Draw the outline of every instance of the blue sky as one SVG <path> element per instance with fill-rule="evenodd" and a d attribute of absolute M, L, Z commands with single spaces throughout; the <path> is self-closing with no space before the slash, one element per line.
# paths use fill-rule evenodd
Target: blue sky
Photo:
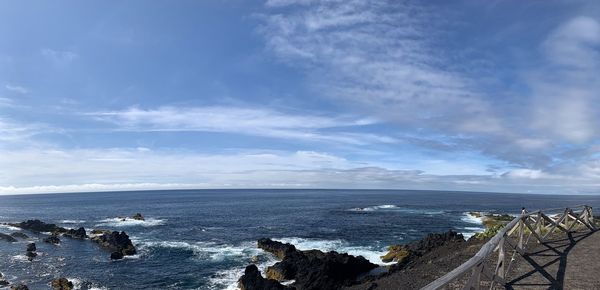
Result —
<path fill-rule="evenodd" d="M 595 1 L 344 1 L 280 0 L 254 1 L 229 0 L 225 1 L 84 1 L 3 1 L 0 17 L 0 194 L 20 193 L 173 188 L 389 188 L 554 193 L 597 193 L 600 187 L 600 5 Z"/>

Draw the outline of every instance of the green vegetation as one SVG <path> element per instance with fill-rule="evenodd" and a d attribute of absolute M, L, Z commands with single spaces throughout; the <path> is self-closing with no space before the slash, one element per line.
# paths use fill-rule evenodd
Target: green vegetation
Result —
<path fill-rule="evenodd" d="M 404 259 L 410 255 L 410 252 L 406 246 L 402 245 L 393 245 L 388 247 L 388 251 L 389 251 L 386 255 L 382 256 L 381 255 L 381 260 L 386 263 L 394 261 L 398 262 L 402 262 Z"/>

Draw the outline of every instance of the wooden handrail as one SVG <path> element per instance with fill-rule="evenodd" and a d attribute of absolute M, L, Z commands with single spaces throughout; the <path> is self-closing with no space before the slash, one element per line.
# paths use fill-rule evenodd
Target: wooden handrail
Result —
<path fill-rule="evenodd" d="M 592 208 L 586 205 L 578 205 L 570 208 L 545 209 L 532 212 L 528 212 L 523 208 L 521 214 L 512 220 L 493 237 L 481 247 L 481 249 L 471 258 L 453 270 L 420 289 L 423 290 L 434 290 L 441 289 L 456 280 L 472 271 L 471 275 L 463 289 L 479 289 L 481 281 L 482 274 L 490 279 L 491 283 L 496 283 L 505 284 L 504 279 L 509 267 L 505 267 L 505 254 L 504 243 L 507 242 L 514 250 L 513 255 L 517 253 L 521 254 L 525 254 L 525 247 L 532 236 L 540 243 L 545 242 L 547 237 L 551 235 L 557 228 L 568 233 L 578 222 L 582 224 L 592 231 L 596 230 L 593 220 Z M 495 270 L 493 273 L 485 266 L 486 259 L 490 258 L 495 251 L 499 252 Z M 558 219 L 554 220 L 543 212 L 562 210 L 562 214 Z M 518 240 L 518 244 L 515 245 L 507 239 L 516 231 L 519 233 Z M 541 235 L 542 229 L 549 229 L 548 233 L 542 237 Z M 581 213 L 577 214 L 572 210 L 575 208 L 582 208 Z M 529 237 L 525 241 L 524 234 L 526 230 L 530 231 Z M 572 217 L 572 224 L 569 225 L 568 217 Z M 530 220 L 535 220 L 535 224 L 533 227 Z M 544 225 L 544 221 L 548 222 L 548 228 Z"/>

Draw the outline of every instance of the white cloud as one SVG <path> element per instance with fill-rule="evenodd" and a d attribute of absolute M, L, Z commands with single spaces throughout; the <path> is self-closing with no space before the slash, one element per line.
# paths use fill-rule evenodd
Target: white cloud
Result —
<path fill-rule="evenodd" d="M 378 122 L 374 119 L 343 117 L 327 117 L 318 115 L 298 114 L 287 114 L 268 109 L 233 107 L 208 106 L 206 107 L 163 107 L 148 110 L 133 108 L 121 111 L 101 112 L 89 114 L 100 120 L 115 123 L 121 130 L 142 131 L 192 131 L 219 132 L 287 139 L 296 139 L 312 141 L 322 141 L 362 145 L 375 142 L 390 143 L 398 141 L 391 137 L 372 134 L 355 133 L 346 131 L 349 127 L 356 127 L 375 124 Z M 330 131 L 324 132 L 325 128 Z"/>
<path fill-rule="evenodd" d="M 267 47 L 286 63 L 305 69 L 316 91 L 337 99 L 360 105 L 361 111 L 366 111 L 389 120 L 417 126 L 426 125 L 428 129 L 471 130 L 479 131 L 502 130 L 502 122 L 498 121 L 488 103 L 478 94 L 473 82 L 457 71 L 439 50 L 434 49 L 436 38 L 443 35 L 441 27 L 446 22 L 435 10 L 408 2 L 389 1 L 327 1 L 306 3 L 306 1 L 268 1 L 270 14 L 263 16 L 265 23 L 260 31 L 266 39 Z M 304 4 L 293 9 L 279 9 L 279 5 Z M 477 126 L 485 120 L 486 126 Z"/>
<path fill-rule="evenodd" d="M 78 59 L 79 57 L 80 56 L 76 53 L 72 51 L 64 50 L 56 50 L 48 48 L 45 48 L 41 50 L 42 57 L 43 56 L 57 65 L 64 65 L 72 62 Z"/>
<path fill-rule="evenodd" d="M 593 47 L 600 45 L 600 25 L 597 20 L 589 17 L 579 16 L 568 21 L 553 31 L 544 43 L 543 47 L 550 61 L 554 63 L 579 68 L 584 68 L 597 65 L 600 61 L 600 52 Z"/>
<path fill-rule="evenodd" d="M 14 85 L 10 84 L 6 84 L 5 87 L 9 91 L 21 94 L 25 94 L 29 93 L 29 89 L 22 86 Z"/>

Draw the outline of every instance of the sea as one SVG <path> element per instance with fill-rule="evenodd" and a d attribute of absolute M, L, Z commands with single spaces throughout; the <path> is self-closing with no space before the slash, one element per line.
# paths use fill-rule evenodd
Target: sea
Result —
<path fill-rule="evenodd" d="M 0 241 L 0 270 L 11 283 L 24 282 L 31 289 L 48 289 L 52 278 L 65 277 L 74 282 L 76 289 L 237 289 L 236 282 L 247 265 L 255 263 L 263 270 L 277 261 L 273 256 L 256 248 L 256 241 L 261 238 L 269 238 L 294 244 L 299 249 L 315 249 L 360 255 L 377 264 L 384 264 L 380 259 L 389 245 L 412 242 L 430 233 L 442 232 L 452 229 L 468 237 L 482 230 L 481 221 L 469 215 L 469 211 L 518 214 L 523 206 L 530 210 L 587 204 L 594 207 L 600 205 L 600 196 L 549 195 L 434 191 L 392 190 L 272 190 L 180 190 L 47 194 L 0 196 L 0 223 L 38 219 L 68 228 L 105 229 L 125 231 L 138 249 L 138 254 L 118 261 L 110 261 L 110 253 L 91 242 L 63 238 L 59 246 L 43 243 L 44 234 L 27 233 L 33 239 L 14 243 Z M 39 256 L 31 262 L 24 256 L 27 243 L 34 241 L 37 245 Z M 144 214 L 145 222 L 127 218 L 137 213 Z M 19 229 L 3 225 L 0 232 L 11 233 Z"/>

